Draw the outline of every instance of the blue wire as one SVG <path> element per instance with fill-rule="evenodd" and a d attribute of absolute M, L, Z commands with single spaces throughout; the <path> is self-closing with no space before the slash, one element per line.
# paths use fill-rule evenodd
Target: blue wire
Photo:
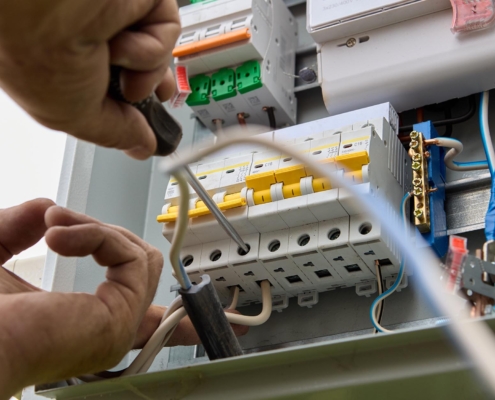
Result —
<path fill-rule="evenodd" d="M 491 157 L 491 152 L 486 141 L 487 134 L 485 128 L 483 121 L 483 108 L 485 101 L 485 97 L 483 93 L 481 93 L 479 109 L 479 122 L 481 137 L 487 160 L 488 167 L 492 176 L 495 174 L 495 165 L 494 161 Z"/>
<path fill-rule="evenodd" d="M 453 164 L 460 167 L 469 167 L 473 166 L 483 168 L 489 168 L 488 163 L 487 161 L 482 161 L 464 162 L 457 162 L 453 161 Z"/>
<path fill-rule="evenodd" d="M 192 284 L 190 279 L 185 270 L 185 268 L 181 260 L 179 259 L 180 268 L 180 272 L 184 282 L 185 287 L 183 287 L 183 289 L 188 290 L 192 287 Z"/>
<path fill-rule="evenodd" d="M 484 124 L 483 119 L 483 107 L 486 101 L 484 93 L 481 93 L 479 109 L 479 122 L 481 137 L 486 155 L 489 169 L 491 176 L 492 180 L 491 185 L 491 194 L 489 203 L 487 211 L 485 218 L 485 235 L 487 240 L 495 240 L 495 168 L 494 161 L 491 157 L 491 152 L 486 141 L 487 135 Z"/>
<path fill-rule="evenodd" d="M 375 324 L 373 317 L 373 312 L 375 305 L 379 302 L 385 297 L 394 292 L 401 282 L 404 274 L 404 260 L 402 260 L 400 266 L 399 270 L 398 275 L 393 285 L 386 291 L 377 297 L 372 304 L 370 310 L 370 318 L 375 329 L 376 329 L 380 332 L 384 332 L 379 326 Z M 405 203 L 409 197 L 409 193 L 406 193 L 402 200 L 401 205 L 401 210 L 400 212 L 402 221 L 404 220 L 404 216 L 403 211 Z"/>

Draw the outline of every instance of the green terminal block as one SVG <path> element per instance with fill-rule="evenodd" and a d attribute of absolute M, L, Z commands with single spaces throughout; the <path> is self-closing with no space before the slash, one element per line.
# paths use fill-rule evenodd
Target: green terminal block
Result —
<path fill-rule="evenodd" d="M 231 98 L 237 95 L 235 87 L 235 73 L 233 69 L 223 68 L 218 71 L 212 75 L 211 80 L 211 88 L 212 98 L 216 101 L 220 101 L 226 99 Z"/>
<path fill-rule="evenodd" d="M 238 91 L 242 94 L 249 92 L 262 87 L 260 63 L 256 60 L 252 60 L 244 63 L 236 69 L 237 87 Z"/>
<path fill-rule="evenodd" d="M 194 77 L 189 80 L 189 83 L 192 91 L 186 100 L 186 104 L 190 106 L 197 106 L 206 105 L 210 103 L 209 97 L 211 88 L 211 79 L 207 76 L 202 74 Z"/>

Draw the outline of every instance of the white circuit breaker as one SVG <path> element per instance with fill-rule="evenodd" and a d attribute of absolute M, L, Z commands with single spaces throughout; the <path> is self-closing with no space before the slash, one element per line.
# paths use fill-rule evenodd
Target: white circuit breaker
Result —
<path fill-rule="evenodd" d="M 189 228 L 181 255 L 182 261 L 193 282 L 203 273 L 209 274 L 223 302 L 228 302 L 231 286 L 241 287 L 241 305 L 261 300 L 259 282 L 267 278 L 272 285 L 272 294 L 280 299 L 298 296 L 300 305 L 313 305 L 317 300 L 317 293 L 355 285 L 359 295 L 370 295 L 376 290 L 375 263 L 379 262 L 385 278 L 396 275 L 400 265 L 400 255 L 392 241 L 381 228 L 379 222 L 364 215 L 356 199 L 333 181 L 320 176 L 292 158 L 268 149 L 255 149 L 239 154 L 235 147 L 192 165 L 192 169 L 218 205 L 249 246 L 249 253 L 244 253 L 225 233 L 202 203 L 193 195 L 189 215 Z M 383 196 L 387 199 L 390 218 L 398 219 L 401 200 L 411 181 L 410 159 L 389 122 L 396 122 L 395 113 L 388 103 L 366 109 L 264 134 L 283 145 L 294 147 L 331 168 L 333 174 L 347 177 L 364 193 Z M 177 214 L 177 196 L 171 179 L 165 200 L 166 204 L 157 221 L 164 223 L 163 234 L 170 241 L 172 237 L 174 224 Z"/>
<path fill-rule="evenodd" d="M 182 33 L 173 52 L 175 65 L 187 67 L 191 92 L 186 102 L 205 126 L 213 130 L 218 129 L 218 122 L 224 127 L 245 122 L 269 126 L 274 124 L 278 127 L 293 125 L 296 121 L 296 111 L 297 107 L 294 89 L 295 52 L 297 43 L 297 24 L 284 2 L 268 0 L 218 0 L 197 3 L 180 8 Z"/>

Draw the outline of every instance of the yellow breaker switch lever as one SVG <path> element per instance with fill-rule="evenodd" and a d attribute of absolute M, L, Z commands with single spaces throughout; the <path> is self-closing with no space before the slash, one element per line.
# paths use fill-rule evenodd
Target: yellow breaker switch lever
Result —
<path fill-rule="evenodd" d="M 226 195 L 223 202 L 218 204 L 218 208 L 223 211 L 234 208 L 241 207 L 246 205 L 246 200 L 242 198 L 240 193 L 233 193 L 235 194 Z M 173 222 L 177 219 L 179 206 L 171 206 L 168 210 L 167 214 L 162 214 L 157 217 L 157 221 L 161 223 Z M 188 214 L 190 218 L 194 218 L 210 214 L 210 210 L 206 206 L 203 201 L 198 201 L 195 208 L 190 210 Z"/>
<path fill-rule="evenodd" d="M 275 178 L 278 183 L 283 183 L 282 192 L 285 199 L 303 195 L 301 192 L 300 181 L 301 179 L 306 177 L 307 175 L 304 165 L 295 165 L 275 171 Z"/>
<path fill-rule="evenodd" d="M 338 168 L 344 168 L 344 176 L 358 183 L 363 183 L 362 168 L 363 166 L 369 164 L 369 157 L 367 151 L 358 151 L 358 152 L 337 156 L 335 160 L 337 164 Z"/>
<path fill-rule="evenodd" d="M 261 204 L 268 203 L 272 201 L 270 190 L 271 185 L 277 183 L 274 172 L 272 171 L 268 171 L 263 173 L 252 175 L 246 176 L 246 184 L 247 188 L 253 190 L 253 200 L 256 205 Z"/>

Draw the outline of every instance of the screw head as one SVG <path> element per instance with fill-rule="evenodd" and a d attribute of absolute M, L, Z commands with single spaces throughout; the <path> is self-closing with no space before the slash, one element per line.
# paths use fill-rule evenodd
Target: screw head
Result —
<path fill-rule="evenodd" d="M 430 158 L 431 155 L 429 151 L 426 151 L 424 154 L 425 158 L 428 158 L 426 159 Z"/>
<path fill-rule="evenodd" d="M 422 196 L 423 192 L 423 189 L 420 187 L 415 187 L 413 191 L 415 197 L 416 196 Z"/>
<path fill-rule="evenodd" d="M 417 149 L 419 145 L 419 142 L 415 140 L 412 140 L 410 143 L 410 148 L 415 149 Z"/>
<path fill-rule="evenodd" d="M 412 165 L 412 169 L 416 171 L 419 171 L 421 168 L 421 163 L 417 162 L 413 162 Z"/>
<path fill-rule="evenodd" d="M 472 296 L 473 294 L 472 290 L 467 290 L 467 294 L 468 296 Z"/>
<path fill-rule="evenodd" d="M 420 186 L 422 183 L 422 179 L 420 178 L 415 178 L 413 181 L 413 185 L 416 186 Z"/>
<path fill-rule="evenodd" d="M 410 134 L 410 138 L 413 139 L 413 140 L 418 138 L 419 136 L 419 132 L 415 131 L 412 131 Z"/>
<path fill-rule="evenodd" d="M 414 212 L 415 219 L 416 218 L 420 219 L 423 215 L 423 211 L 420 209 L 415 209 Z"/>
<path fill-rule="evenodd" d="M 355 38 L 351 38 L 347 40 L 346 45 L 348 47 L 353 47 L 357 42 Z"/>
<path fill-rule="evenodd" d="M 416 162 L 420 162 L 422 159 L 421 154 L 417 153 L 412 156 L 412 160 Z"/>

